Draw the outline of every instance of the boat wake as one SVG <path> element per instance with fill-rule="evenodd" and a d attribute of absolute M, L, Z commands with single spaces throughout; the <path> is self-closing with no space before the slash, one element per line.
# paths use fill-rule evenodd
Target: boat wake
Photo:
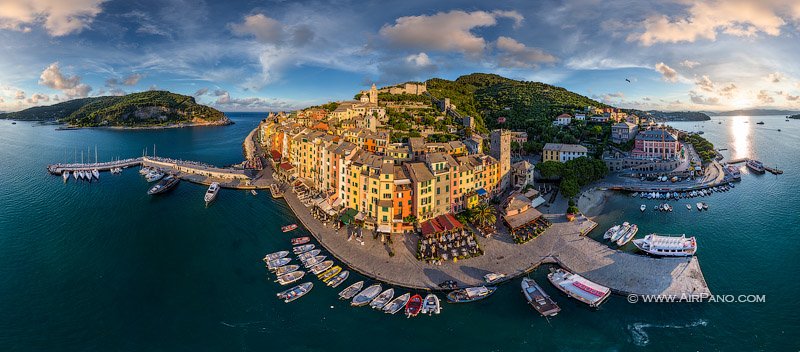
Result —
<path fill-rule="evenodd" d="M 627 326 L 635 345 L 640 346 L 645 346 L 650 343 L 650 338 L 646 331 L 650 329 L 679 329 L 692 328 L 700 326 L 707 326 L 709 321 L 701 319 L 684 325 L 674 325 L 668 324 L 664 325 L 660 325 L 644 323 L 635 323 Z"/>

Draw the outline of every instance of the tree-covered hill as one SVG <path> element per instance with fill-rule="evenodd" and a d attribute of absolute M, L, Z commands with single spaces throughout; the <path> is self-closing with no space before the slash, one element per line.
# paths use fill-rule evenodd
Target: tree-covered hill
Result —
<path fill-rule="evenodd" d="M 102 126 L 166 126 L 176 124 L 219 125 L 231 124 L 230 120 L 221 112 L 205 105 L 197 104 L 193 97 L 173 93 L 165 91 L 149 91 L 119 96 L 108 96 L 78 99 L 48 106 L 36 107 L 12 113 L 2 114 L 0 118 L 23 120 L 57 120 L 75 126 L 87 127 Z"/>

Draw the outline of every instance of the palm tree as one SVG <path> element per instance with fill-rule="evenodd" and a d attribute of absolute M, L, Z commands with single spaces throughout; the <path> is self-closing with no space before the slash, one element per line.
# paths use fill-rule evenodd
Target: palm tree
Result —
<path fill-rule="evenodd" d="M 472 221 L 478 224 L 482 227 L 485 227 L 495 223 L 497 219 L 494 208 L 485 203 L 481 203 L 473 209 Z"/>

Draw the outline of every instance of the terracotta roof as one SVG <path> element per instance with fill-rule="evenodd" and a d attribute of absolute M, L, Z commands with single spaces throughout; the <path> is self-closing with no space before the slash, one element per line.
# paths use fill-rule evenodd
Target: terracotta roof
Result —
<path fill-rule="evenodd" d="M 426 221 L 421 224 L 421 229 L 423 236 L 429 236 L 437 233 L 463 228 L 463 224 L 460 223 L 452 214 L 448 213 L 449 214 L 440 215 L 430 220 Z"/>

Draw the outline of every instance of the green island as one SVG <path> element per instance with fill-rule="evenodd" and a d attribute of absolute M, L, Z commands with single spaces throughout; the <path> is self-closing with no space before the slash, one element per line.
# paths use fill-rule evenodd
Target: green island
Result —
<path fill-rule="evenodd" d="M 78 99 L 47 106 L 34 107 L 17 112 L 0 114 L 0 119 L 11 119 L 25 121 L 56 121 L 71 127 L 107 127 L 130 128 L 148 128 L 182 126 L 204 126 L 227 125 L 232 123 L 223 113 L 213 108 L 197 103 L 193 97 L 164 91 L 147 91 L 120 96 L 106 96 Z"/>

